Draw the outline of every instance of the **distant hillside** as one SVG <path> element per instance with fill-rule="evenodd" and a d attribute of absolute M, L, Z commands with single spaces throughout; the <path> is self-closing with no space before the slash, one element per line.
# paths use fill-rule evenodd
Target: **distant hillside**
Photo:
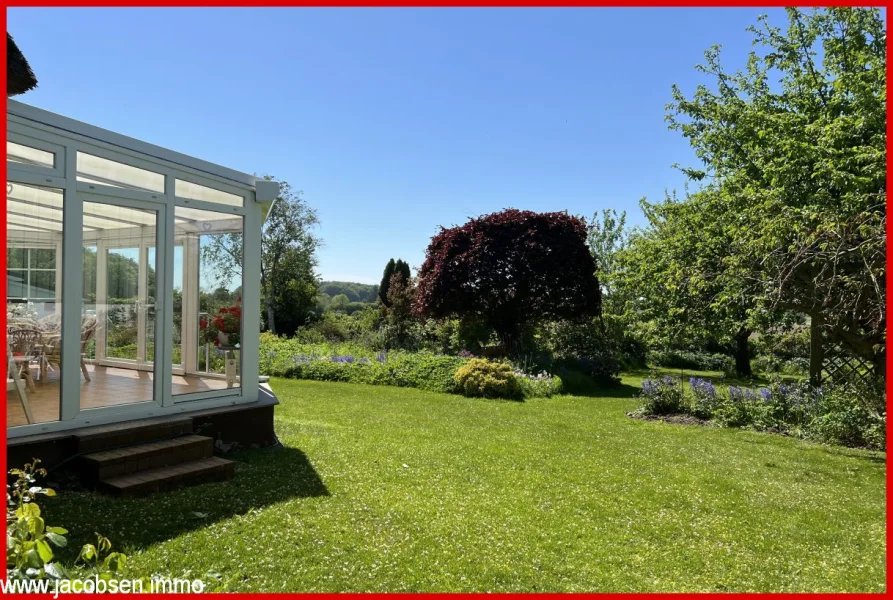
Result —
<path fill-rule="evenodd" d="M 325 294 L 331 298 L 341 294 L 346 295 L 351 302 L 365 302 L 367 303 L 376 302 L 378 290 L 378 285 L 364 284 L 354 282 L 322 281 L 320 287 L 320 293 Z"/>

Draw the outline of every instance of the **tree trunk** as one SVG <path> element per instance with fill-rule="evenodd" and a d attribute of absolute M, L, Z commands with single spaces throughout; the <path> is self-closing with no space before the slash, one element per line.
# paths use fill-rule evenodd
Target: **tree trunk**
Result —
<path fill-rule="evenodd" d="M 267 326 L 269 331 L 274 334 L 277 333 L 275 325 L 275 314 L 273 305 L 267 284 L 267 280 L 263 267 L 261 270 L 261 287 L 263 291 L 263 299 L 267 315 Z"/>
<path fill-rule="evenodd" d="M 811 316 L 810 331 L 810 354 L 809 375 L 810 381 L 813 385 L 817 385 L 821 384 L 821 376 L 823 360 L 822 333 L 823 317 L 819 314 Z"/>
<path fill-rule="evenodd" d="M 511 324 L 510 326 L 500 327 L 494 326 L 495 329 L 500 341 L 502 349 L 506 356 L 512 356 L 516 354 L 517 349 L 516 347 L 520 340 L 520 328 Z"/>
<path fill-rule="evenodd" d="M 736 374 L 741 377 L 751 377 L 752 375 L 750 350 L 749 345 L 749 338 L 751 331 L 745 328 L 741 328 L 735 335 L 735 341 L 734 354 Z"/>

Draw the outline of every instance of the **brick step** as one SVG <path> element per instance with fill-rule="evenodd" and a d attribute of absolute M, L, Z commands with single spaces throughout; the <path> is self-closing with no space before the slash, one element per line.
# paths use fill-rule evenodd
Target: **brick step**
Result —
<path fill-rule="evenodd" d="M 175 438 L 150 442 L 137 445 L 91 453 L 78 458 L 81 476 L 85 484 L 92 487 L 99 481 L 134 473 L 214 456 L 214 443 L 212 438 L 190 434 Z"/>
<path fill-rule="evenodd" d="M 99 490 L 118 497 L 138 497 L 195 484 L 227 480 L 233 478 L 235 463 L 215 456 L 169 466 L 132 473 L 99 481 Z"/>
<path fill-rule="evenodd" d="M 192 418 L 187 417 L 165 417 L 142 420 L 128 423 L 91 427 L 76 434 L 78 454 L 90 453 L 117 448 L 122 446 L 150 442 L 185 434 L 191 434 L 193 430 Z"/>

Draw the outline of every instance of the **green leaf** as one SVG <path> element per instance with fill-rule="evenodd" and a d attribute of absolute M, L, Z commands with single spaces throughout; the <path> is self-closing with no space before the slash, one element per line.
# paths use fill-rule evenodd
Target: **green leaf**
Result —
<path fill-rule="evenodd" d="M 47 532 L 46 537 L 50 542 L 58 547 L 63 547 L 67 546 L 67 539 L 63 536 L 59 534 L 52 532 Z"/>
<path fill-rule="evenodd" d="M 97 554 L 95 546 L 91 544 L 84 544 L 78 556 L 78 560 L 89 561 L 93 559 Z"/>
<path fill-rule="evenodd" d="M 39 570 L 43 566 L 44 562 L 41 557 L 37 550 L 33 549 L 29 549 L 25 554 L 25 565 Z"/>
<path fill-rule="evenodd" d="M 40 557 L 44 563 L 50 562 L 53 558 L 54 555 L 50 546 L 45 540 L 39 540 L 36 547 Z"/>

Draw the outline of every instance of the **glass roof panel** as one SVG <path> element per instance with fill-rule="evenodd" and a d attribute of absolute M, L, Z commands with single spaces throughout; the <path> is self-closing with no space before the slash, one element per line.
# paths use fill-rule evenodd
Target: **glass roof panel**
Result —
<path fill-rule="evenodd" d="M 179 197 L 233 206 L 244 206 L 244 198 L 240 196 L 179 179 L 175 181 L 175 195 Z"/>
<path fill-rule="evenodd" d="M 51 168 L 55 167 L 55 155 L 54 153 L 27 146 L 13 142 L 7 141 L 7 160 L 13 162 Z"/>
<path fill-rule="evenodd" d="M 175 235 L 190 233 L 241 233 L 243 225 L 242 216 L 177 206 L 175 210 Z"/>
<path fill-rule="evenodd" d="M 39 187 L 16 183 L 7 182 L 7 218 L 8 228 L 25 231 L 52 232 L 62 232 L 62 213 L 63 199 L 62 190 L 51 188 Z"/>
<path fill-rule="evenodd" d="M 77 152 L 77 181 L 150 192 L 164 192 L 165 176 L 154 172 L 103 158 L 82 152 Z"/>

